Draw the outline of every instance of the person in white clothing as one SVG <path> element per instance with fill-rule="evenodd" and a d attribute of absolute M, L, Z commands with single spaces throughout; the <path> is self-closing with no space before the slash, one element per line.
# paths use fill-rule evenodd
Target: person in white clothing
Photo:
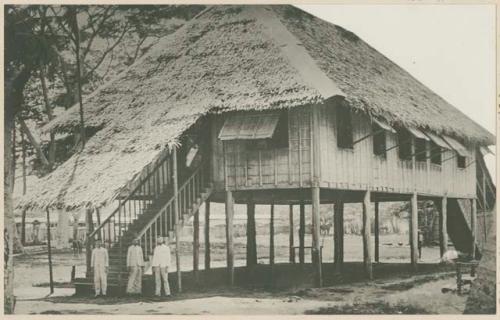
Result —
<path fill-rule="evenodd" d="M 107 285 L 107 276 L 109 264 L 109 261 L 107 249 L 103 248 L 101 241 L 96 241 L 96 247 L 93 249 L 91 257 L 91 267 L 94 275 L 95 295 L 96 297 L 100 295 L 106 295 Z"/>
<path fill-rule="evenodd" d="M 154 250 L 152 261 L 152 265 L 155 276 L 155 292 L 156 296 L 161 296 L 161 285 L 163 279 L 164 290 L 166 297 L 171 295 L 170 288 L 168 280 L 168 271 L 170 264 L 170 249 L 167 242 L 165 243 L 162 237 L 157 238 L 157 245 Z"/>
<path fill-rule="evenodd" d="M 143 252 L 138 239 L 134 239 L 132 245 L 128 249 L 127 259 L 126 261 L 129 274 L 128 282 L 126 292 L 129 294 L 140 294 L 142 291 L 142 279 L 144 264 L 143 256 Z"/>

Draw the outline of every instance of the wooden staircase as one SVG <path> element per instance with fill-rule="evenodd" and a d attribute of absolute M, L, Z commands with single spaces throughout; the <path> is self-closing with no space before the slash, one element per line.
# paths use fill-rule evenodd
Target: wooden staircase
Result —
<path fill-rule="evenodd" d="M 486 166 L 482 155 L 477 151 L 476 160 L 476 174 L 477 196 L 476 202 L 477 212 L 476 243 L 476 258 L 480 259 L 482 250 L 485 246 L 487 238 L 487 233 L 492 226 L 488 226 L 489 215 L 495 214 L 496 188 L 492 178 Z M 449 199 L 447 209 L 448 214 L 447 225 L 448 233 L 456 249 L 465 253 L 472 253 L 471 212 L 471 205 L 469 200 L 455 199 Z"/>
<path fill-rule="evenodd" d="M 127 196 L 120 198 L 118 207 L 87 237 L 87 250 L 93 247 L 93 243 L 97 240 L 101 240 L 108 249 L 109 259 L 108 286 L 108 292 L 112 294 L 124 293 L 127 281 L 128 273 L 126 265 L 127 250 L 133 239 L 139 239 L 144 255 L 145 262 L 150 260 L 158 237 L 169 237 L 171 246 L 175 246 L 176 226 L 182 227 L 210 196 L 213 188 L 208 176 L 207 163 L 202 163 L 190 172 L 184 172 L 185 177 L 175 191 L 176 180 L 173 176 L 177 171 L 176 155 L 169 152 L 147 174 Z M 85 278 L 75 279 L 75 286 L 93 286 L 93 273 L 88 271 Z M 88 268 L 90 261 L 86 261 Z"/>

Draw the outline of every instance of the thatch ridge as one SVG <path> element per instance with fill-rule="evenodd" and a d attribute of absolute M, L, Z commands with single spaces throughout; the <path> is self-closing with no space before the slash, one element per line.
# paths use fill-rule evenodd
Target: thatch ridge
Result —
<path fill-rule="evenodd" d="M 446 134 L 457 138 L 467 143 L 477 143 L 486 145 L 495 144 L 495 137 L 459 110 L 454 107 L 404 70 L 353 33 L 341 27 L 307 14 L 296 8 L 284 6 L 272 6 L 282 22 L 302 43 L 324 72 L 333 80 L 346 95 L 347 100 L 351 106 L 375 116 L 383 118 L 390 123 L 403 126 L 410 126 L 432 131 L 438 134 Z"/>
<path fill-rule="evenodd" d="M 267 27 L 262 17 L 271 15 L 273 20 L 281 22 L 293 38 L 293 45 L 301 44 L 305 49 L 303 57 L 313 64 L 339 89 L 351 106 L 392 122 L 427 128 L 439 134 L 443 132 L 478 143 L 491 144 L 493 140 L 490 134 L 422 85 L 407 73 L 350 32 L 321 20 L 290 6 L 247 6 L 214 6 L 206 9 L 175 32 L 163 38 L 143 57 L 110 82 L 98 89 L 85 100 L 86 126 L 103 128 L 88 140 L 85 150 L 75 155 L 32 188 L 30 194 L 20 200 L 19 206 L 35 207 L 54 206 L 77 207 L 87 205 L 102 206 L 114 199 L 131 180 L 139 175 L 147 165 L 159 158 L 162 152 L 199 119 L 206 114 L 240 110 L 261 110 L 293 107 L 323 103 L 328 97 L 290 58 Z M 71 131 L 79 125 L 78 106 L 74 106 L 46 126 L 45 130 Z M 366 57 L 373 67 L 388 77 L 365 76 L 356 66 Z M 397 105 L 410 111 L 399 111 L 390 100 L 400 92 L 415 92 L 414 95 L 400 95 L 406 100 Z M 419 110 L 411 105 L 411 100 L 425 112 L 412 120 L 407 113 Z M 360 71 L 350 79 L 346 76 L 351 70 Z M 455 121 L 459 127 L 453 128 L 449 123 Z M 355 52 L 362 49 L 363 57 Z M 445 112 L 445 121 L 440 113 Z"/>

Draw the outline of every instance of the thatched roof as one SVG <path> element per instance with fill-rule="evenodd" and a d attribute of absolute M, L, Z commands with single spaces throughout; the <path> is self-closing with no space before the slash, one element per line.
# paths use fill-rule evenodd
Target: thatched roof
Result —
<path fill-rule="evenodd" d="M 88 142 L 84 151 L 74 156 L 41 181 L 20 204 L 31 206 L 62 205 L 67 206 L 100 205 L 114 198 L 123 186 L 153 160 L 157 158 L 166 145 L 175 142 L 178 137 L 202 116 L 208 113 L 241 110 L 260 110 L 291 107 L 322 103 L 334 96 L 343 96 L 354 107 L 394 123 L 416 126 L 481 144 L 493 144 L 493 136 L 386 58 L 350 32 L 314 17 L 291 6 L 214 6 L 205 10 L 174 33 L 163 38 L 142 58 L 112 81 L 96 91 L 84 101 L 86 126 L 101 128 Z M 45 129 L 58 132 L 74 130 L 79 125 L 78 105 L 74 107 L 47 125 Z"/>

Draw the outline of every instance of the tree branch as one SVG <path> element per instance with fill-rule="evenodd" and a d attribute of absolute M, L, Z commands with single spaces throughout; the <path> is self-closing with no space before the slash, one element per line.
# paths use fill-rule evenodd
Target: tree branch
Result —
<path fill-rule="evenodd" d="M 18 122 L 20 123 L 21 129 L 27 137 L 31 144 L 34 148 L 38 157 L 42 162 L 44 166 L 48 167 L 50 166 L 49 162 L 46 157 L 41 148 L 41 146 L 39 142 L 34 136 L 29 129 L 25 122 L 21 117 L 17 117 Z"/>
<path fill-rule="evenodd" d="M 121 34 L 117 40 L 116 40 L 112 46 L 108 47 L 106 51 L 104 52 L 99 60 L 96 64 L 85 76 L 86 79 L 95 72 L 95 71 L 102 63 L 110 52 L 114 50 L 114 49 L 121 41 L 128 30 L 128 23 L 124 28 Z"/>
<path fill-rule="evenodd" d="M 89 52 L 93 42 L 105 23 L 113 14 L 114 13 L 112 13 L 108 15 L 107 14 L 111 8 L 111 6 L 107 6 L 105 10 L 104 11 L 103 16 L 96 29 L 92 26 L 94 25 L 93 21 L 90 22 L 90 25 L 93 32 L 87 43 L 87 45 L 83 51 L 82 56 L 82 61 L 86 61 L 85 60 Z"/>

